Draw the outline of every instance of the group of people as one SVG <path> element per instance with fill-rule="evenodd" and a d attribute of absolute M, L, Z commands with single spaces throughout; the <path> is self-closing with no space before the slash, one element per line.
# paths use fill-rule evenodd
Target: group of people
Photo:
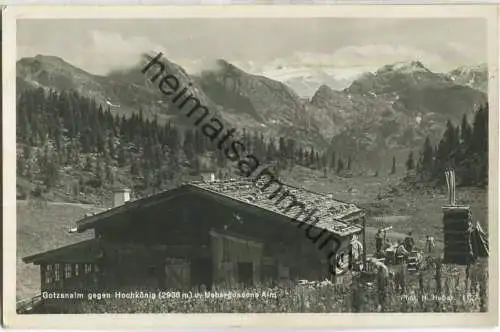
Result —
<path fill-rule="evenodd" d="M 412 232 L 408 232 L 404 240 L 399 240 L 395 248 L 395 258 L 402 257 L 405 261 L 415 249 L 415 241 L 413 237 Z M 350 243 L 350 256 L 352 267 L 356 270 L 361 268 L 362 264 L 363 246 L 356 235 L 354 235 Z M 387 229 L 379 229 L 375 235 L 376 253 L 376 257 L 380 258 L 385 257 L 385 251 L 389 248 L 394 246 L 387 237 L 386 234 Z M 429 253 L 433 252 L 435 245 L 434 237 L 427 235 L 425 247 L 427 252 Z"/>
<path fill-rule="evenodd" d="M 403 240 L 399 240 L 397 244 L 395 252 L 396 256 L 408 257 L 410 253 L 414 250 L 415 246 L 415 241 L 412 235 L 412 232 L 409 232 Z M 391 244 L 386 237 L 385 230 L 379 229 L 375 237 L 376 239 L 376 251 L 377 255 L 384 256 L 384 252 L 387 248 L 391 247 Z M 433 252 L 435 245 L 434 237 L 427 235 L 426 238 L 426 251 L 429 253 Z"/>

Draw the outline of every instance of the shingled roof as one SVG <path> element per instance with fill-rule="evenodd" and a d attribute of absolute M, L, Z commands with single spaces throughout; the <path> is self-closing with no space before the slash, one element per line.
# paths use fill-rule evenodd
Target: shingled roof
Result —
<path fill-rule="evenodd" d="M 37 264 L 58 262 L 59 263 L 94 263 L 101 257 L 101 253 L 99 245 L 94 239 L 91 239 L 66 246 L 25 257 L 21 260 L 26 263 L 33 263 Z"/>
<path fill-rule="evenodd" d="M 317 212 L 313 215 L 318 217 L 318 222 L 314 225 L 319 228 L 323 228 L 340 235 L 345 235 L 361 231 L 361 226 L 352 223 L 349 221 L 361 217 L 363 211 L 355 204 L 344 202 L 334 199 L 332 195 L 323 194 L 281 183 L 280 193 L 287 192 L 295 197 L 297 201 L 303 203 L 308 212 L 317 208 Z M 262 179 L 256 183 L 249 180 L 230 180 L 207 182 L 206 181 L 192 182 L 190 185 L 219 194 L 244 203 L 256 206 L 292 219 L 297 215 L 297 209 L 285 209 L 289 201 L 283 201 L 281 205 L 277 203 L 281 194 L 277 194 L 274 198 L 269 197 L 276 190 L 277 186 L 271 186 L 265 190 L 262 189 L 266 181 Z"/>
<path fill-rule="evenodd" d="M 290 222 L 294 222 L 297 212 L 296 208 L 285 210 L 286 204 L 284 200 L 281 205 L 276 203 L 280 195 L 273 199 L 268 196 L 277 188 L 272 186 L 262 191 L 263 181 L 255 183 L 246 179 L 230 179 L 232 180 L 208 181 L 197 181 L 188 183 L 174 189 L 134 201 L 85 218 L 77 222 L 77 228 L 78 232 L 91 228 L 97 223 L 114 215 L 132 210 L 146 208 L 154 204 L 159 204 L 171 197 L 184 192 L 189 191 L 200 194 L 216 195 L 224 200 L 256 208 L 287 218 Z M 353 204 L 336 200 L 330 195 L 322 194 L 280 183 L 282 187 L 280 193 L 287 192 L 296 197 L 297 201 L 303 203 L 307 211 L 317 210 L 314 215 L 319 220 L 313 225 L 318 228 L 322 228 L 340 236 L 344 236 L 362 231 L 361 226 L 349 222 L 361 217 L 364 213 L 360 208 Z M 308 223 L 315 222 L 313 217 Z"/>

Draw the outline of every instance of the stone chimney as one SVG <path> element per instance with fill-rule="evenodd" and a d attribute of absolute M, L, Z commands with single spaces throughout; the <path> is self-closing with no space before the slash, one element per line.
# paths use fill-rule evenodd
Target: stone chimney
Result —
<path fill-rule="evenodd" d="M 118 189 L 114 190 L 114 198 L 113 207 L 117 207 L 122 205 L 129 201 L 130 201 L 130 189 L 125 188 L 123 189 Z"/>
<path fill-rule="evenodd" d="M 216 180 L 216 176 L 214 172 L 205 172 L 201 174 L 203 181 L 208 182 L 215 182 Z"/>

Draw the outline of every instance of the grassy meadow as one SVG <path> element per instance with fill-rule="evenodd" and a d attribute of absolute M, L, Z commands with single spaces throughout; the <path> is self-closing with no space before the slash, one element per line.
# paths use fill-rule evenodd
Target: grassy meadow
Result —
<path fill-rule="evenodd" d="M 99 211 L 100 209 L 90 205 L 48 202 L 46 205 L 40 202 L 34 201 L 17 201 L 17 250 L 16 261 L 17 283 L 16 287 L 18 299 L 24 299 L 35 295 L 39 293 L 40 283 L 40 276 L 39 267 L 32 264 L 25 264 L 21 258 L 85 240 L 90 238 L 94 235 L 88 232 L 84 233 L 68 234 L 69 227 L 74 227 L 74 223 L 78 220 L 84 217 L 86 213 Z"/>
<path fill-rule="evenodd" d="M 431 266 L 415 274 L 405 273 L 390 277 L 382 288 L 377 280 L 368 280 L 360 274 L 345 275 L 343 280 L 335 284 L 283 285 L 271 287 L 264 285 L 249 287 L 216 287 L 208 291 L 197 288 L 182 292 L 180 296 L 173 298 L 160 298 L 161 291 L 143 289 L 143 293 L 156 294 L 157 298 L 114 298 L 110 291 L 111 298 L 98 300 L 75 300 L 74 305 L 54 311 L 68 313 L 243 313 L 284 313 L 288 312 L 309 313 L 350 312 L 486 312 L 488 300 L 487 282 L 488 278 L 485 261 L 480 261 L 471 272 L 470 280 L 466 283 L 460 270 L 450 266 Z M 238 298 L 244 294 L 247 298 Z M 229 297 L 223 296 L 231 293 Z"/>

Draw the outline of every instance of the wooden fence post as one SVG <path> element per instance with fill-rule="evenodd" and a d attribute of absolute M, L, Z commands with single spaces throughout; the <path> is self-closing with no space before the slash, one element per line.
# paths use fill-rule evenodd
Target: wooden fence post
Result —
<path fill-rule="evenodd" d="M 366 216 L 363 216 L 363 240 L 362 238 L 363 244 L 363 253 L 362 251 L 363 257 L 362 255 L 363 261 L 363 268 L 361 269 L 365 270 L 366 260 L 366 254 L 367 250 L 366 243 Z"/>

